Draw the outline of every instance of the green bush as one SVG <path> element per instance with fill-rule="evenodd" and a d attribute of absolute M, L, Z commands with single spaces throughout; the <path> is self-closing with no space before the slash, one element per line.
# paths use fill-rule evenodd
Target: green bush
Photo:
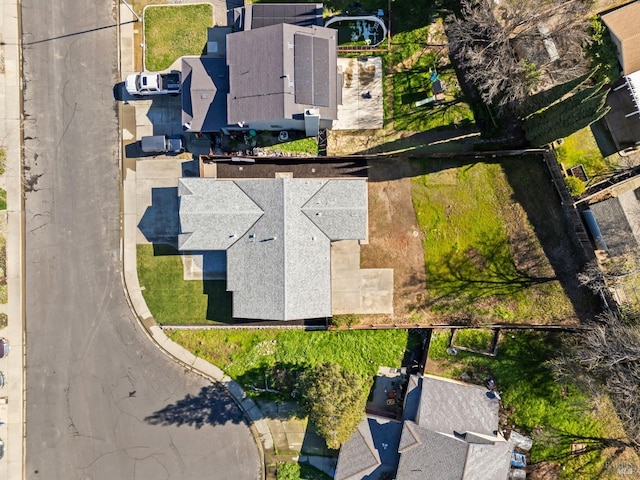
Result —
<path fill-rule="evenodd" d="M 7 327 L 8 323 L 8 317 L 6 313 L 0 313 L 0 328 L 4 328 Z"/>
<path fill-rule="evenodd" d="M 569 177 L 565 177 L 565 183 L 570 194 L 575 197 L 582 195 L 586 190 L 586 186 L 584 181 L 576 177 L 572 176 L 567 176 Z"/>
<path fill-rule="evenodd" d="M 6 152 L 4 148 L 0 148 L 0 175 L 4 174 L 5 173 L 6 163 Z"/>
<path fill-rule="evenodd" d="M 301 469 L 299 464 L 295 462 L 281 462 L 277 464 L 277 480 L 300 480 Z"/>
<path fill-rule="evenodd" d="M 609 83 L 613 83 L 620 78 L 620 69 L 616 47 L 612 40 L 607 28 L 603 21 L 598 17 L 594 17 L 591 22 L 590 32 L 593 40 L 591 44 L 586 50 L 590 58 L 592 67 L 598 67 L 594 77 L 599 81 L 603 80 Z"/>

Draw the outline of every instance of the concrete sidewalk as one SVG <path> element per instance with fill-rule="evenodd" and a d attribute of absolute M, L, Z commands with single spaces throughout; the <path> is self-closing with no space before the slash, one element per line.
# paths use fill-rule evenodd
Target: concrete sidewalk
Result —
<path fill-rule="evenodd" d="M 21 162 L 22 145 L 21 110 L 22 95 L 19 17 L 19 6 L 15 0 L 1 0 L 0 5 L 1 31 L 0 60 L 0 147 L 6 152 L 6 165 L 0 183 L 7 193 L 7 212 L 2 218 L 6 241 L 6 271 L 8 298 L 7 304 L 0 304 L 0 312 L 8 315 L 8 326 L 0 331 L 0 336 L 7 338 L 12 346 L 10 356 L 0 360 L 0 370 L 6 375 L 6 386 L 0 390 L 0 437 L 5 443 L 5 456 L 0 461 L 0 479 L 24 479 L 25 439 L 24 341 L 23 274 L 24 268 L 23 249 L 24 243 Z"/>

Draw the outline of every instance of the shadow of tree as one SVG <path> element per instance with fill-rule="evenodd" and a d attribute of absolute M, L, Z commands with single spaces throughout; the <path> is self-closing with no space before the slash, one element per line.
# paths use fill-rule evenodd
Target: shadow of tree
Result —
<path fill-rule="evenodd" d="M 628 439 L 602 436 L 593 436 L 575 433 L 549 426 L 548 440 L 559 446 L 563 447 L 563 452 L 548 457 L 544 461 L 564 461 L 577 458 L 581 458 L 581 465 L 576 469 L 576 473 L 583 471 L 590 474 L 596 474 L 598 478 L 611 469 L 627 450 L 638 452 L 637 446 Z M 638 465 L 624 462 L 622 466 L 631 468 L 637 472 Z M 596 473 L 592 470 L 600 465 Z M 532 464 L 533 470 L 536 464 Z"/>
<path fill-rule="evenodd" d="M 518 268 L 515 264 L 506 239 L 503 233 L 497 230 L 490 233 L 483 239 L 471 246 L 463 250 L 453 247 L 439 262 L 426 263 L 427 281 L 431 289 L 439 293 L 440 297 L 436 301 L 444 298 L 464 296 L 468 301 L 472 301 L 490 296 L 512 295 L 531 286 L 556 280 L 556 277 L 544 276 L 536 276 L 529 273 L 531 269 L 525 270 Z"/>
<path fill-rule="evenodd" d="M 301 409 L 289 408 L 281 408 L 277 405 L 285 405 L 293 399 L 299 398 L 299 384 L 298 380 L 301 375 L 309 366 L 304 363 L 297 364 L 282 362 L 271 363 L 268 358 L 263 364 L 247 370 L 241 375 L 237 376 L 236 380 L 248 391 L 259 395 L 263 402 L 271 402 L 272 408 L 268 408 L 262 413 L 269 418 L 282 418 L 301 417 L 305 416 Z M 263 347 L 266 352 L 273 347 L 267 342 Z"/>
<path fill-rule="evenodd" d="M 155 412 L 144 419 L 148 424 L 166 426 L 172 425 L 179 426 L 188 425 L 198 429 L 206 425 L 220 425 L 231 422 L 235 424 L 244 423 L 244 417 L 241 411 L 221 385 L 212 384 L 202 388 L 197 396 L 189 394 L 182 399 Z"/>

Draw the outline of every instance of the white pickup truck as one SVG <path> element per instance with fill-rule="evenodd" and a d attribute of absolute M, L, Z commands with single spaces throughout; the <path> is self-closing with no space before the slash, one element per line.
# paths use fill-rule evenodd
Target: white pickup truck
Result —
<path fill-rule="evenodd" d="M 125 88 L 129 94 L 139 96 L 169 94 L 179 94 L 181 90 L 181 72 L 171 72 L 173 73 L 160 74 L 140 73 L 128 75 L 125 81 Z"/>

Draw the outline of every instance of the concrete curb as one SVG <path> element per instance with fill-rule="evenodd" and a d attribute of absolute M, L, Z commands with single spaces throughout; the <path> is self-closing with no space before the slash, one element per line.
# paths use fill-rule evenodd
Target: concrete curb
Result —
<path fill-rule="evenodd" d="M 142 329 L 159 349 L 175 361 L 191 371 L 213 382 L 217 382 L 225 388 L 244 413 L 260 452 L 262 477 L 266 478 L 265 453 L 273 450 L 273 438 L 262 413 L 256 404 L 246 394 L 239 384 L 226 375 L 221 369 L 196 356 L 168 338 L 153 318 L 142 295 L 137 274 L 136 241 L 137 220 L 136 215 L 136 169 L 125 168 L 124 143 L 122 137 L 122 125 L 119 130 L 120 150 L 120 157 L 122 225 L 121 241 L 122 277 L 123 289 L 130 307 Z M 118 25 L 121 26 L 121 17 L 133 19 L 133 15 L 121 4 L 118 9 Z M 132 27 L 119 30 L 119 46 L 126 34 L 132 34 Z M 119 59 L 120 76 L 123 72 L 122 58 Z M 119 117 L 121 119 L 122 105 L 119 104 Z"/>
<path fill-rule="evenodd" d="M 0 145 L 6 152 L 6 161 L 3 187 L 6 191 L 7 209 L 5 213 L 7 219 L 6 238 L 6 275 L 8 294 L 7 303 L 2 305 L 2 311 L 8 315 L 8 326 L 0 331 L 0 335 L 7 338 L 11 345 L 11 354 L 0 360 L 0 368 L 6 375 L 7 384 L 0 392 L 0 422 L 0 436 L 5 443 L 5 456 L 0 462 L 0 478 L 15 479 L 25 479 L 26 447 L 25 407 L 26 403 L 25 364 L 25 349 L 24 244 L 25 240 L 24 203 L 22 176 L 23 133 L 22 128 L 22 94 L 21 13 L 19 0 L 2 0 L 0 4 L 2 44 L 1 48 L 2 59 L 0 75 Z"/>

